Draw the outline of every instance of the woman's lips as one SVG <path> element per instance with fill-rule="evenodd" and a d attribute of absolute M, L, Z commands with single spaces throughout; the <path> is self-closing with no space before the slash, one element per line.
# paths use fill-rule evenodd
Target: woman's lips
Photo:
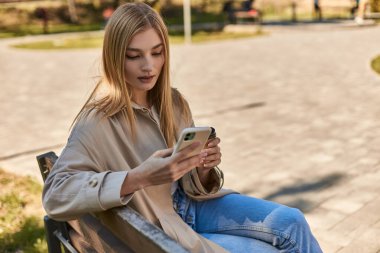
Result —
<path fill-rule="evenodd" d="M 154 75 L 150 76 L 146 76 L 138 77 L 139 80 L 144 83 L 148 83 L 152 81 L 154 77 Z"/>

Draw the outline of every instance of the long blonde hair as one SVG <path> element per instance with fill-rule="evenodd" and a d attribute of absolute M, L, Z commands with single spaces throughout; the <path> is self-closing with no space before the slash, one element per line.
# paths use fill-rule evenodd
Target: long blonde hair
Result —
<path fill-rule="evenodd" d="M 138 33 L 148 28 L 153 28 L 161 38 L 163 43 L 165 60 L 159 77 L 153 89 L 148 92 L 148 100 L 150 104 L 156 106 L 160 115 L 160 126 L 163 134 L 169 147 L 173 146 L 177 129 L 173 106 L 179 107 L 180 112 L 185 119 L 190 117 L 190 112 L 182 96 L 177 91 L 173 94 L 170 86 L 169 67 L 169 50 L 168 31 L 160 15 L 153 9 L 149 6 L 143 3 L 127 3 L 117 8 L 109 20 L 105 29 L 102 57 L 103 76 L 99 81 L 88 99 L 76 117 L 74 123 L 80 118 L 86 116 L 91 110 L 96 109 L 97 112 L 102 112 L 105 117 L 110 117 L 120 112 L 126 118 L 133 137 L 135 137 L 136 131 L 136 123 L 134 111 L 132 107 L 131 99 L 132 95 L 131 88 L 127 85 L 125 75 L 125 61 L 126 49 L 133 37 Z M 96 97 L 104 84 L 107 89 L 107 93 L 99 98 Z"/>

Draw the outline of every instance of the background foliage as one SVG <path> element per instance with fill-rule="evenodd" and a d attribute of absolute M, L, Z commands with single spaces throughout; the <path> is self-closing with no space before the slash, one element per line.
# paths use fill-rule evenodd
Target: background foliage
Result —
<path fill-rule="evenodd" d="M 43 213 L 41 200 L 42 185 L 29 177 L 21 177 L 6 172 L 0 169 L 0 252 L 5 253 L 17 252 L 34 253 L 38 253 L 47 252 L 46 242 L 44 238 L 43 217 Z"/>

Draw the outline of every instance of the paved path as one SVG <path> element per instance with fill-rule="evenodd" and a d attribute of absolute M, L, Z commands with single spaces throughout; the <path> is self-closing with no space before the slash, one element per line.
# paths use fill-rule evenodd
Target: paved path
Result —
<path fill-rule="evenodd" d="M 223 162 L 222 166 L 226 175 L 226 186 L 250 195 L 269 199 L 300 208 L 305 212 L 311 226 L 325 252 L 349 252 L 380 253 L 380 105 L 380 76 L 371 71 L 369 60 L 380 53 L 380 27 L 357 29 L 337 29 L 295 30 L 291 32 L 277 32 L 258 38 L 208 43 L 186 46 L 177 45 L 172 48 L 173 84 L 183 92 L 189 101 L 198 125 L 213 125 L 222 139 Z M 88 95 L 93 85 L 98 66 L 99 50 L 45 51 L 25 51 L 6 48 L 7 41 L 2 40 L 0 44 L 0 114 L 0 167 L 21 174 L 39 175 L 33 156 L 48 150 L 60 151 L 61 146 L 65 143 L 71 121 Z"/>

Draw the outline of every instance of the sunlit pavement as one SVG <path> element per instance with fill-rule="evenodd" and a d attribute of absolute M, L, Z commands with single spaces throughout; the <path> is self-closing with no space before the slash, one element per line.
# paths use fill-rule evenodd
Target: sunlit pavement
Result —
<path fill-rule="evenodd" d="M 371 71 L 370 60 L 380 53 L 380 27 L 356 27 L 336 29 L 293 29 L 286 27 L 286 32 L 276 27 L 267 35 L 255 38 L 195 44 L 190 46 L 176 45 L 172 46 L 172 76 L 173 86 L 177 87 L 189 101 L 197 125 L 213 125 L 222 140 L 223 163 L 220 167 L 225 171 L 226 181 L 225 186 L 256 197 L 264 198 L 300 208 L 304 211 L 311 227 L 325 252 L 380 252 L 380 76 Z M 100 49 L 60 51 L 30 51 L 7 48 L 8 40 L 0 42 L 0 167 L 21 174 L 28 174 L 41 178 L 34 156 L 50 150 L 59 153 L 67 138 L 71 122 L 92 89 L 99 71 Z"/>

